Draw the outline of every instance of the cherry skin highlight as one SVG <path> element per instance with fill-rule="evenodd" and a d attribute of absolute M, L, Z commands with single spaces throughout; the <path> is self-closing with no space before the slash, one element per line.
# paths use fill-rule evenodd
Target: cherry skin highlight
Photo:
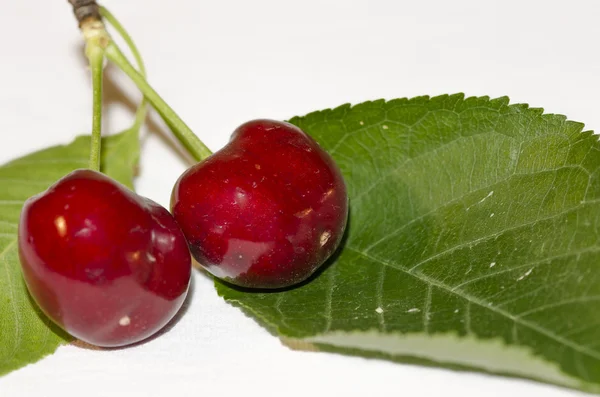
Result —
<path fill-rule="evenodd" d="M 191 167 L 179 179 L 174 187 L 171 200 L 172 213 L 186 236 L 190 249 L 196 261 L 217 277 L 240 286 L 254 288 L 281 288 L 296 284 L 308 278 L 330 257 L 342 240 L 348 216 L 348 198 L 342 174 L 332 158 L 313 139 L 298 128 L 288 123 L 270 120 L 255 120 L 242 125 L 236 129 L 227 145 L 207 159 Z"/>
<path fill-rule="evenodd" d="M 143 340 L 159 330 L 170 321 L 180 308 L 187 294 L 191 275 L 191 259 L 185 238 L 171 214 L 164 208 L 152 201 L 136 194 L 117 182 L 98 172 L 83 169 L 74 171 L 61 179 L 46 191 L 26 201 L 21 214 L 18 235 L 19 252 L 25 281 L 32 297 L 47 316 L 64 330 L 84 342 L 103 347 L 123 346 Z"/>

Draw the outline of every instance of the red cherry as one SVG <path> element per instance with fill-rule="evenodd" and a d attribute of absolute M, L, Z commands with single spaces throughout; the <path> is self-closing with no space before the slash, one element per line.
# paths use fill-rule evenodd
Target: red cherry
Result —
<path fill-rule="evenodd" d="M 141 197 L 103 174 L 89 170 L 76 170 L 58 181 L 46 191 L 25 201 L 19 225 L 19 252 L 25 280 L 32 297 L 47 316 L 74 337 L 91 344 L 106 347 L 122 346 L 140 341 L 155 333 L 171 320 L 181 306 L 187 294 L 191 273 L 191 259 L 184 236 L 173 218 L 166 209 L 148 199 Z"/>
<path fill-rule="evenodd" d="M 239 126 L 226 146 L 204 161 L 193 166 L 180 177 L 174 188 L 171 201 L 172 213 L 184 232 L 194 258 L 212 274 L 236 285 L 254 288 L 281 288 L 301 282 L 310 276 L 335 251 L 343 236 L 348 214 L 348 202 L 346 189 L 340 170 L 330 156 L 310 137 L 297 127 L 287 123 L 269 120 L 255 120 Z"/>

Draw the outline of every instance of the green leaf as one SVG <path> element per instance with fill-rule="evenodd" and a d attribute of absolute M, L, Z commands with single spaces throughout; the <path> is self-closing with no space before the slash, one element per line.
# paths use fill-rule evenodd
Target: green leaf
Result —
<path fill-rule="evenodd" d="M 22 278 L 18 255 L 17 238 L 18 220 L 23 203 L 27 198 L 44 190 L 64 175 L 78 168 L 87 168 L 90 148 L 90 136 L 80 136 L 68 145 L 53 147 L 33 153 L 12 161 L 0 167 L 0 375 L 4 374 L 38 360 L 55 351 L 60 344 L 70 341 L 70 337 L 49 321 L 39 310 L 31 299 Z M 139 156 L 138 132 L 136 127 L 123 133 L 103 138 L 102 166 L 105 173 L 132 188 L 134 168 Z"/>
<path fill-rule="evenodd" d="M 348 105 L 292 119 L 332 154 L 345 175 L 351 202 L 350 226 L 343 249 L 324 271 L 308 284 L 284 292 L 256 293 L 241 291 L 217 282 L 218 294 L 243 309 L 292 347 L 336 352 L 523 377 L 599 393 L 600 387 L 600 144 L 592 132 L 582 132 L 583 125 L 524 105 L 508 105 L 508 99 L 470 98 L 456 95 L 369 102 L 352 107 Z"/>
<path fill-rule="evenodd" d="M 137 168 L 140 155 L 139 132 L 139 125 L 136 125 L 131 128 L 119 134 L 110 136 L 103 138 L 101 156 L 101 171 L 126 186 L 133 190 L 133 180 L 137 172 Z"/>

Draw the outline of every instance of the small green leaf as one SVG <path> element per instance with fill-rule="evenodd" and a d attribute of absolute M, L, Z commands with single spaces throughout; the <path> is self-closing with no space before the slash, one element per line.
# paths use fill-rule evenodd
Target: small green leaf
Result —
<path fill-rule="evenodd" d="M 29 197 L 41 192 L 64 175 L 78 168 L 87 168 L 90 146 L 90 136 L 80 136 L 68 145 L 53 147 L 33 153 L 12 161 L 0 167 L 0 375 L 4 374 L 38 360 L 55 351 L 60 344 L 70 340 L 69 336 L 51 323 L 39 310 L 31 299 L 22 278 L 18 255 L 17 238 L 18 221 L 23 202 Z M 131 188 L 134 174 L 134 168 L 139 156 L 138 130 L 134 128 L 119 134 L 103 138 L 102 167 L 107 174 Z"/>
<path fill-rule="evenodd" d="M 140 155 L 139 134 L 139 127 L 137 125 L 119 134 L 110 136 L 103 139 L 101 155 L 101 171 L 133 190 L 133 179 L 137 172 L 137 167 Z"/>
<path fill-rule="evenodd" d="M 503 374 L 532 379 L 595 392 L 600 392 L 600 162 L 600 144 L 592 132 L 582 132 L 583 125 L 524 105 L 508 105 L 508 99 L 470 98 L 454 95 L 369 102 L 352 107 L 348 105 L 292 119 L 333 155 L 345 175 L 351 202 L 350 225 L 342 251 L 319 276 L 305 285 L 283 292 L 261 293 L 244 292 L 216 282 L 217 290 L 227 301 L 241 307 L 291 347 L 329 351 Z"/>

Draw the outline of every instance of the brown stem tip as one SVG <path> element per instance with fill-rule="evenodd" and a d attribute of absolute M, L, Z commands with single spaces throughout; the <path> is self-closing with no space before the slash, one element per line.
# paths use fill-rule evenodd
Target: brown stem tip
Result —
<path fill-rule="evenodd" d="M 80 27 L 84 21 L 90 18 L 97 20 L 101 20 L 101 16 L 99 11 L 99 7 L 95 0 L 68 0 L 72 6 L 75 15 Z"/>

